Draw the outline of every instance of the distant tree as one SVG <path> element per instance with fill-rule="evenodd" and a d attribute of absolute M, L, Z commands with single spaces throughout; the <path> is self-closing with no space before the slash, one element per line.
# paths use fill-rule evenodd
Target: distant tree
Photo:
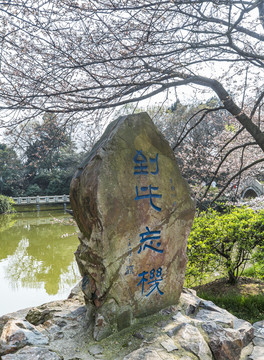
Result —
<path fill-rule="evenodd" d="M 22 188 L 23 181 L 24 175 L 24 169 L 22 164 L 15 151 L 9 147 L 5 144 L 0 144 L 0 193 L 9 196 L 17 196 L 21 192 Z"/>
<path fill-rule="evenodd" d="M 57 165 L 52 174 L 51 180 L 46 190 L 47 195 L 59 194 L 68 194 L 70 187 L 70 183 L 75 172 L 81 162 L 82 157 L 84 153 L 77 153 L 73 151 L 69 151 L 69 148 L 64 148 L 61 152 L 58 161 Z"/>
<path fill-rule="evenodd" d="M 27 196 L 31 196 L 44 195 L 41 189 L 38 185 L 34 183 L 34 184 L 29 185 L 26 190 L 24 195 Z"/>
<path fill-rule="evenodd" d="M 27 136 L 27 145 L 25 153 L 25 164 L 31 168 L 33 172 L 38 173 L 40 168 L 45 170 L 50 171 L 57 165 L 60 154 L 61 149 L 65 147 L 70 145 L 70 138 L 66 131 L 66 128 L 60 127 L 57 121 L 55 115 L 51 115 L 45 114 L 43 119 L 43 123 L 35 123 L 32 128 L 30 132 Z"/>
<path fill-rule="evenodd" d="M 14 144 L 20 155 L 20 163 L 23 168 L 23 179 L 19 179 L 13 175 L 13 180 L 14 184 L 19 185 L 18 195 L 34 196 L 39 195 L 57 195 L 69 193 L 69 187 L 71 179 L 80 161 L 80 155 L 76 153 L 75 146 L 71 139 L 71 135 L 69 126 L 62 127 L 55 115 L 45 114 L 42 121 L 33 121 L 23 126 L 18 127 L 8 134 L 6 141 Z M 13 193 L 10 188 L 9 184 L 7 184 L 8 194 L 12 195 Z M 10 161 L 7 167 L 10 172 L 12 168 Z M 13 154 L 16 154 L 13 149 Z"/>

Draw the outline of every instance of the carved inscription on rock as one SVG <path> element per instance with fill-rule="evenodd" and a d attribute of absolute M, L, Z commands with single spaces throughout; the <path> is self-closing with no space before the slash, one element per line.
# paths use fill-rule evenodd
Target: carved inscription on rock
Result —
<path fill-rule="evenodd" d="M 73 179 L 71 186 L 71 203 L 75 218 L 81 231 L 79 247 L 75 255 L 83 278 L 83 289 L 87 304 L 95 308 L 98 313 L 104 313 L 104 318 L 117 319 L 125 312 L 133 317 L 148 315 L 177 302 L 182 290 L 187 259 L 186 254 L 187 239 L 192 224 L 195 208 L 189 187 L 181 175 L 172 150 L 146 113 L 142 113 L 119 118 L 110 124 L 102 137 L 85 160 Z"/>

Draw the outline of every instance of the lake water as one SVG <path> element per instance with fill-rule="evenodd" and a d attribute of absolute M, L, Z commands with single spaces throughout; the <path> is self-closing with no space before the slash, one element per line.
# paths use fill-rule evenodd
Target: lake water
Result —
<path fill-rule="evenodd" d="M 36 306 L 54 300 L 65 299 L 69 295 L 70 291 L 80 279 L 79 271 L 74 258 L 74 253 L 76 250 L 79 242 L 77 237 L 78 229 L 69 215 L 63 213 L 63 210 L 51 211 L 29 212 L 19 213 L 12 215 L 0 215 L 0 316 L 4 314 L 22 309 L 27 307 Z"/>

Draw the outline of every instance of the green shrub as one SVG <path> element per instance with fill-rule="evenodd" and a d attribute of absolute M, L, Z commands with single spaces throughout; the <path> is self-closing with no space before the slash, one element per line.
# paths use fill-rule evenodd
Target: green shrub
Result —
<path fill-rule="evenodd" d="M 242 273 L 247 262 L 254 256 L 263 257 L 264 251 L 264 211 L 255 212 L 251 209 L 247 208 L 231 208 L 222 214 L 212 209 L 207 212 L 202 212 L 195 220 L 189 238 L 187 251 L 189 260 L 186 275 L 188 280 L 193 279 L 201 279 L 205 273 L 211 273 L 223 270 L 228 275 L 229 283 L 234 284 Z"/>
<path fill-rule="evenodd" d="M 244 270 L 243 275 L 247 277 L 251 277 L 263 280 L 264 278 L 264 261 L 263 257 L 260 261 L 255 261 L 256 256 L 258 257 L 263 252 L 258 249 L 259 250 L 257 255 L 255 255 L 253 252 L 252 259 L 252 265 Z"/>
<path fill-rule="evenodd" d="M 12 206 L 14 203 L 14 201 L 10 198 L 3 195 L 0 195 L 0 214 L 8 213 L 13 212 L 13 208 Z"/>

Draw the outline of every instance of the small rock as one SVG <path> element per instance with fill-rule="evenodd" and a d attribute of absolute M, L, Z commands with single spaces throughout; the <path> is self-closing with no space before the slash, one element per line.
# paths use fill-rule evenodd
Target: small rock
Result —
<path fill-rule="evenodd" d="M 168 315 L 175 312 L 176 310 L 177 312 L 177 306 L 170 306 L 166 308 L 159 311 L 160 314 L 163 315 Z"/>
<path fill-rule="evenodd" d="M 167 330 L 167 334 L 170 338 L 171 337 L 177 334 L 178 331 L 181 331 L 179 330 L 187 324 L 184 323 L 182 323 L 178 325 L 168 331 Z"/>
<path fill-rule="evenodd" d="M 253 324 L 253 327 L 260 328 L 264 328 L 264 320 L 256 322 Z"/>
<path fill-rule="evenodd" d="M 140 339 L 144 340 L 142 339 L 144 339 L 144 335 L 142 333 L 138 332 L 137 332 L 133 334 L 134 337 Z"/>
<path fill-rule="evenodd" d="M 95 319 L 95 323 L 93 332 L 93 336 L 96 341 L 98 341 L 109 336 L 112 332 L 112 330 L 110 324 L 107 322 L 106 322 L 104 317 L 98 313 L 97 312 Z"/>
<path fill-rule="evenodd" d="M 151 333 L 155 333 L 156 331 L 157 330 L 151 327 L 148 328 L 145 328 L 144 330 L 145 332 L 150 334 Z"/>
<path fill-rule="evenodd" d="M 228 313 L 223 313 L 216 311 L 201 309 L 197 314 L 195 317 L 195 319 L 205 321 L 213 321 L 220 324 L 225 327 L 233 327 L 233 324 L 234 316 Z"/>
<path fill-rule="evenodd" d="M 168 339 L 168 340 L 161 342 L 161 345 L 165 348 L 167 352 L 171 352 L 175 350 L 178 350 L 178 348 L 174 343 L 172 339 Z"/>
<path fill-rule="evenodd" d="M 41 310 L 41 308 L 31 308 L 26 316 L 26 320 L 30 322 L 31 324 L 36 325 L 42 324 L 46 321 L 52 318 L 52 314 L 50 310 L 48 309 Z"/>
<path fill-rule="evenodd" d="M 157 351 L 153 349 L 147 348 L 143 348 L 134 351 L 123 358 L 123 360 L 162 360 L 162 357 L 160 357 Z M 172 358 L 171 358 L 169 359 L 174 359 Z"/>
<path fill-rule="evenodd" d="M 8 321 L 4 327 L 2 333 L 0 340 L 1 347 L 0 350 L 0 355 L 2 355 L 14 352 L 17 350 L 22 348 L 27 345 L 48 345 L 49 341 L 48 337 L 42 334 L 29 324 L 29 322 L 16 319 Z"/>
<path fill-rule="evenodd" d="M 55 324 L 61 328 L 67 325 L 67 322 L 64 320 L 57 320 L 59 321 L 55 321 Z"/>
<path fill-rule="evenodd" d="M 253 324 L 254 331 L 254 335 L 259 337 L 263 337 L 264 339 L 264 320 L 262 321 L 260 321 Z"/>
<path fill-rule="evenodd" d="M 202 324 L 202 328 L 206 331 L 209 337 L 209 344 L 210 348 L 213 353 L 214 357 L 218 360 L 239 360 L 240 358 L 241 351 L 243 347 L 243 335 L 238 331 L 231 329 L 226 329 L 219 325 L 214 322 L 209 322 Z"/>
<path fill-rule="evenodd" d="M 263 354 L 264 352 L 264 338 L 260 337 L 254 337 L 253 340 L 253 344 L 256 346 L 262 346 L 263 348 Z"/>
<path fill-rule="evenodd" d="M 248 358 L 248 360 L 264 360 L 264 354 L 263 347 L 259 346 L 255 346 L 252 353 L 251 354 Z"/>
<path fill-rule="evenodd" d="M 63 332 L 57 332 L 54 336 L 53 340 L 54 339 L 55 340 L 62 339 L 64 336 Z"/>
<path fill-rule="evenodd" d="M 201 299 L 192 293 L 190 293 L 182 292 L 182 293 L 179 300 L 179 304 L 180 306 L 184 311 L 187 316 L 194 314 L 200 305 Z"/>
<path fill-rule="evenodd" d="M 188 323 L 189 320 L 190 322 L 190 317 L 189 319 L 185 316 L 179 311 L 177 314 L 172 317 L 172 319 L 176 322 L 181 322 L 179 323 L 185 322 L 183 323 Z"/>
<path fill-rule="evenodd" d="M 180 343 L 181 347 L 188 351 L 189 351 L 196 355 L 199 359 L 206 360 L 211 360 L 213 359 L 211 351 L 207 343 L 199 331 L 196 327 L 190 324 L 185 324 L 177 333 L 177 335 L 173 338 L 178 342 L 176 343 Z"/>
<path fill-rule="evenodd" d="M 252 353 L 254 347 L 252 341 L 251 343 L 242 349 L 240 357 L 240 360 L 248 360 L 249 355 Z"/>
<path fill-rule="evenodd" d="M 2 316 L 0 318 L 0 337 L 2 332 L 2 331 L 5 325 L 10 319 L 10 317 L 6 315 Z"/>
<path fill-rule="evenodd" d="M 248 322 L 241 319 L 234 318 L 233 323 L 233 329 L 238 331 L 240 333 L 243 345 L 243 347 L 246 347 L 252 340 L 254 336 L 254 329 L 252 325 Z"/>
<path fill-rule="evenodd" d="M 226 311 L 227 310 L 221 308 L 216 305 L 211 301 L 207 300 L 201 300 L 200 305 L 201 308 L 211 311 L 213 311 L 225 314 L 228 315 L 226 314 L 232 315 Z"/>
<path fill-rule="evenodd" d="M 197 294 L 196 290 L 187 288 L 185 287 L 183 287 L 182 294 L 190 294 L 196 297 L 197 297 Z"/>
<path fill-rule="evenodd" d="M 63 358 L 58 355 L 54 352 L 46 348 L 36 347 L 31 347 L 27 346 L 14 354 L 9 354 L 2 356 L 2 360 L 53 360 L 63 360 Z"/>
<path fill-rule="evenodd" d="M 103 348 L 101 346 L 97 345 L 92 345 L 94 346 L 89 347 L 88 352 L 89 350 L 90 354 L 95 355 L 102 354 L 103 352 Z"/>

